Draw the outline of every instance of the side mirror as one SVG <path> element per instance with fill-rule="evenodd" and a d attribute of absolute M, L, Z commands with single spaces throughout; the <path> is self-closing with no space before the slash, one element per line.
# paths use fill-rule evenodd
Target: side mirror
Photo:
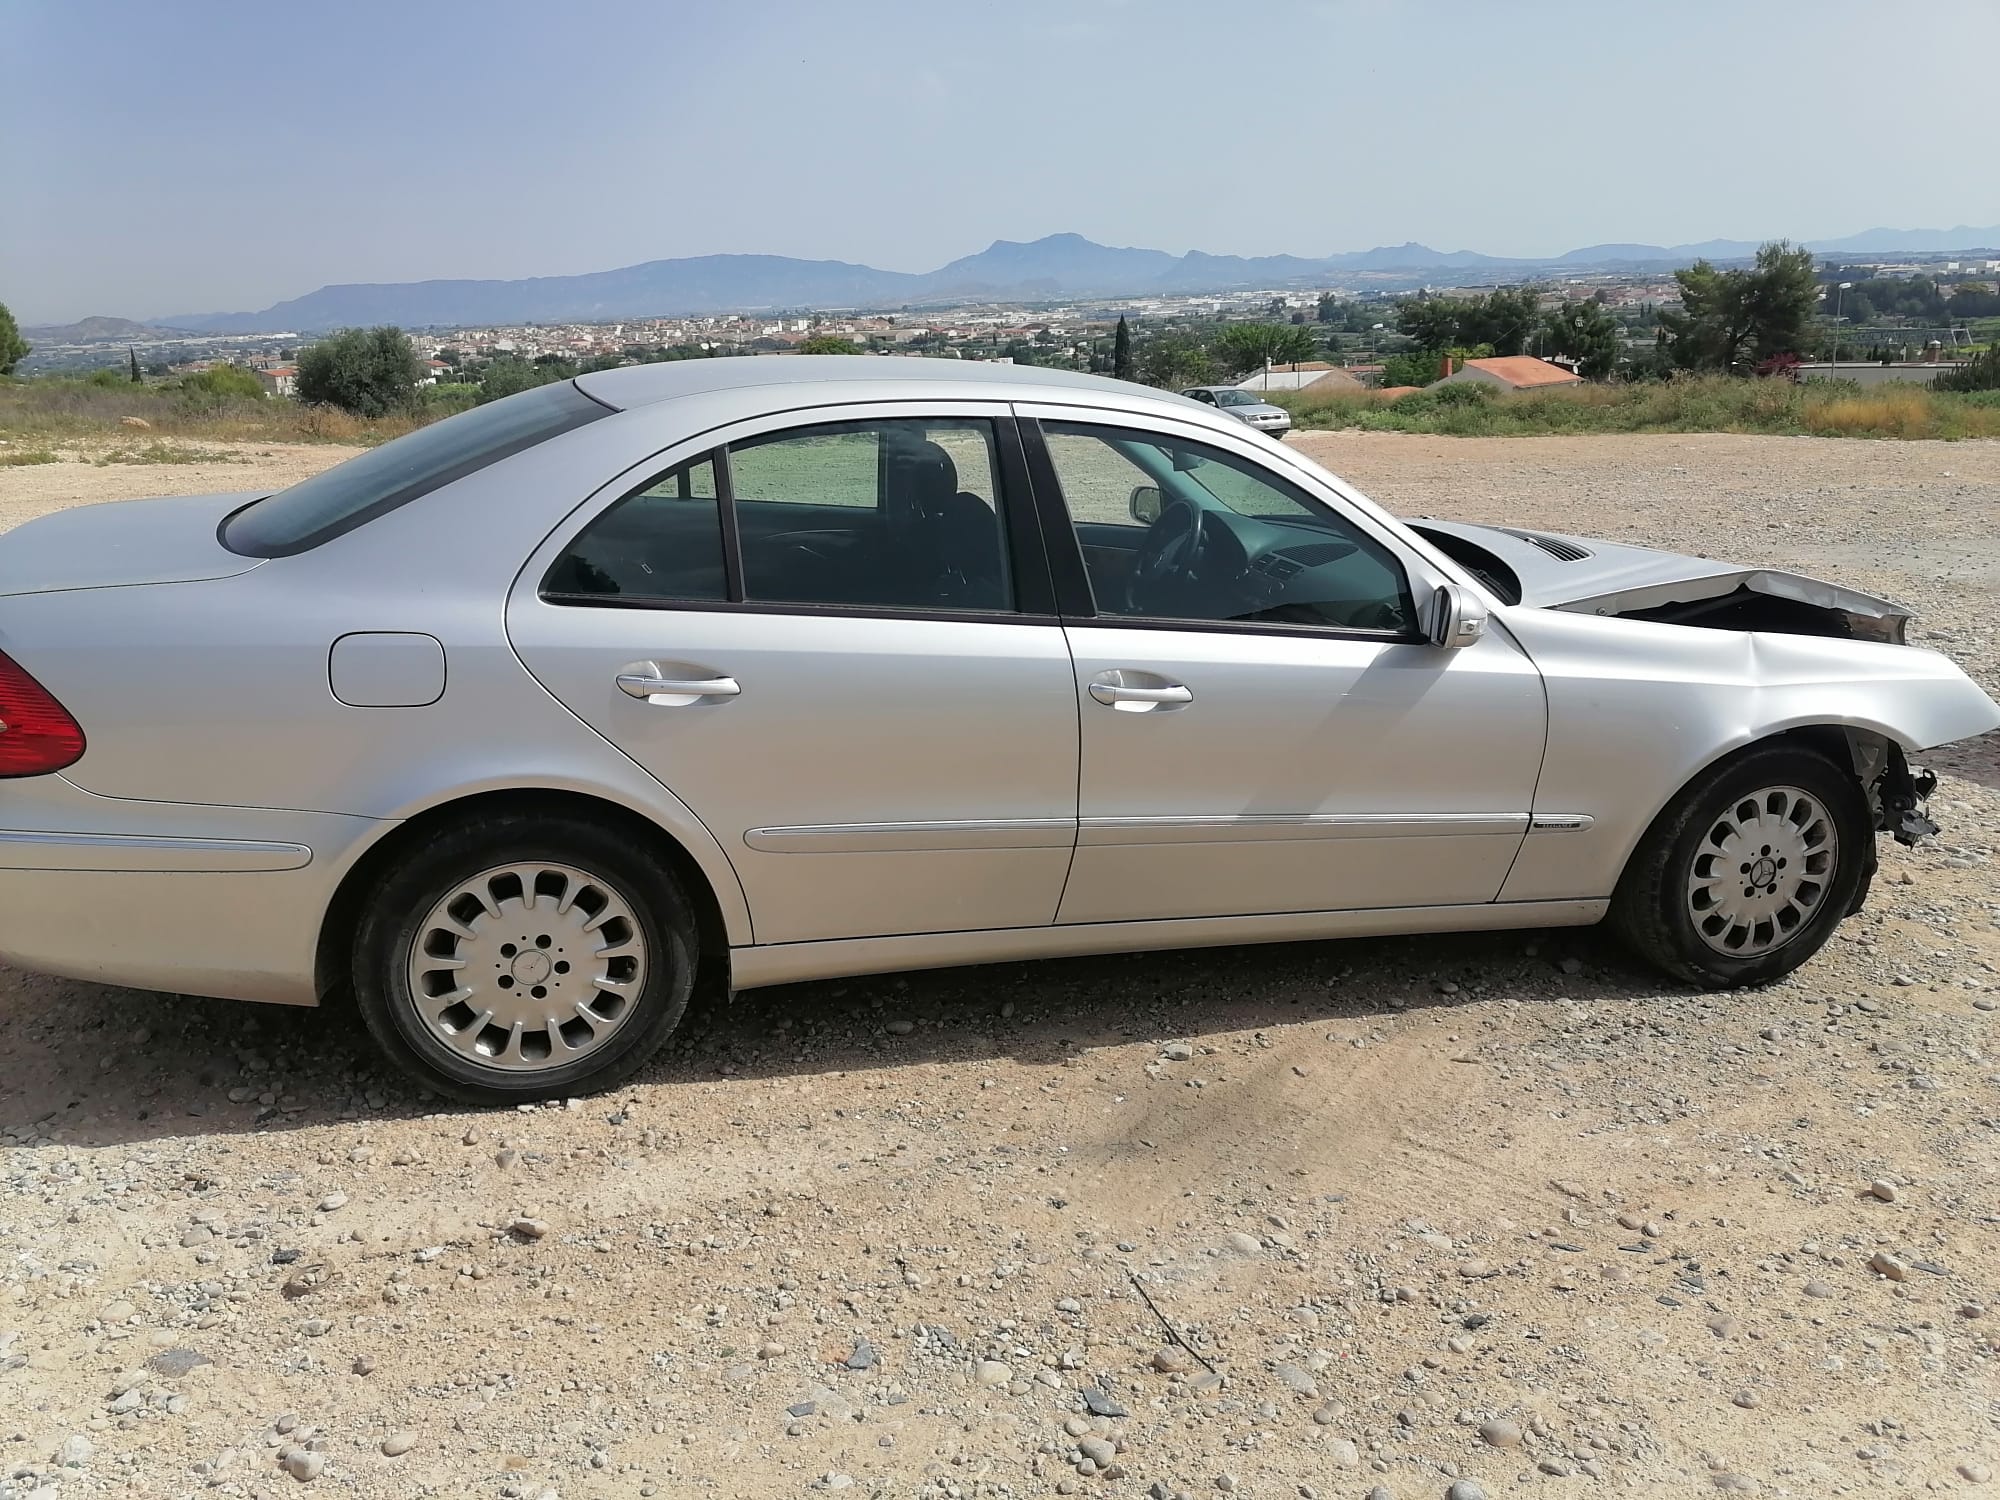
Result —
<path fill-rule="evenodd" d="M 1128 501 L 1129 512 L 1135 521 L 1149 526 L 1158 520 L 1163 510 L 1162 492 L 1155 486 L 1144 485 L 1133 488 Z"/>
<path fill-rule="evenodd" d="M 1437 647 L 1449 649 L 1470 645 L 1483 637 L 1488 621 L 1488 610 L 1458 585 L 1444 584 L 1437 588 L 1430 605 L 1427 632 L 1430 643 Z"/>

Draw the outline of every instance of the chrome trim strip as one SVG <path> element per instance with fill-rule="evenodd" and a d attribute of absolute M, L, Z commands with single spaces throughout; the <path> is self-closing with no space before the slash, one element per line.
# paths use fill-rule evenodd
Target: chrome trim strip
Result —
<path fill-rule="evenodd" d="M 1438 837 L 1469 835 L 1523 835 L 1530 824 L 1527 813 L 1335 814 L 1281 814 L 1087 817 L 1080 821 L 1079 844 L 1083 846 L 1177 843 L 1256 842 L 1270 840 Z"/>
<path fill-rule="evenodd" d="M 733 948 L 731 952 L 731 984 L 734 989 L 893 971 L 1116 952 L 1130 952 L 1221 945 L 1465 931 L 1589 925 L 1603 919 L 1610 902 L 1593 899 L 1104 923 L 850 939 Z"/>
<path fill-rule="evenodd" d="M 1532 816 L 1529 832 L 1565 832 L 1586 830 L 1594 824 L 1594 818 L 1589 814 L 1539 813 Z"/>
<path fill-rule="evenodd" d="M 302 868 L 312 860 L 312 850 L 294 843 L 46 831 L 0 830 L 0 869 L 120 872 L 183 872 L 198 873 L 275 871 Z"/>
<path fill-rule="evenodd" d="M 1076 824 L 1070 818 L 1033 818 L 810 825 L 750 829 L 744 835 L 744 843 L 753 850 L 774 853 L 912 852 L 977 849 L 1069 848 L 1074 842 Z"/>

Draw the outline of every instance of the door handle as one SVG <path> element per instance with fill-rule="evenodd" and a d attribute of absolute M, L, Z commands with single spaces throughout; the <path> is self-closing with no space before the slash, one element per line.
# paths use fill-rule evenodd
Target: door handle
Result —
<path fill-rule="evenodd" d="M 1149 705 L 1184 704 L 1193 702 L 1193 694 L 1186 685 L 1172 684 L 1156 687 L 1123 686 L 1105 682 L 1092 682 L 1088 689 L 1092 697 L 1100 703 L 1115 707 L 1121 704 Z"/>
<path fill-rule="evenodd" d="M 742 688 L 733 677 L 724 676 L 704 679 L 670 679 L 638 672 L 619 673 L 615 680 L 618 687 L 632 697 L 643 699 L 658 706 L 679 706 L 675 701 L 739 696 Z"/>

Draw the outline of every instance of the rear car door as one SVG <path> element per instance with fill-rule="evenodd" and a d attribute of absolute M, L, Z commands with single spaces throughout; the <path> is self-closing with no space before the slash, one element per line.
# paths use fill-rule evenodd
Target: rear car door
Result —
<path fill-rule="evenodd" d="M 834 421 L 797 413 L 745 423 L 678 451 L 586 507 L 538 551 L 509 599 L 508 632 L 531 672 L 569 708 L 648 768 L 705 822 L 736 865 L 759 944 L 1051 923 L 1075 840 L 1077 724 L 1073 679 L 1034 518 L 1026 506 L 1020 443 L 1007 408 L 987 402 L 843 407 Z"/>
<path fill-rule="evenodd" d="M 1486 903 L 1495 898 L 1528 829 L 1547 722 L 1542 682 L 1530 659 L 1499 629 L 1469 647 L 1436 648 L 1417 629 L 1417 604 L 1436 584 L 1425 563 L 1303 471 L 1271 467 L 1249 441 L 1163 418 L 1020 406 L 1039 497 L 1063 499 L 1042 513 L 1075 666 L 1082 739 L 1078 847 L 1058 919 L 1068 923 Z"/>

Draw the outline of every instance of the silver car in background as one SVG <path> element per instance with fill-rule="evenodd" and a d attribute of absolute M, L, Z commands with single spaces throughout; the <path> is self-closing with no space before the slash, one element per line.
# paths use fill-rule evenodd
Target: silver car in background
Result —
<path fill-rule="evenodd" d="M 0 957 L 27 969 L 151 989 L 301 1005 L 349 994 L 388 1056 L 436 1090 L 473 1101 L 521 1101 L 607 1085 L 632 1073 L 674 1031 L 698 986 L 743 988 L 866 972 L 1094 952 L 1376 934 L 1613 923 L 1641 956 L 1697 986 L 1755 985 L 1804 963 L 1866 895 L 1879 829 L 1912 841 L 1929 829 L 1914 752 L 2000 726 L 2000 709 L 1942 655 L 1903 644 L 1904 612 L 1836 585 L 1588 540 L 1393 518 L 1304 458 L 1191 401 L 1082 375 L 957 361 L 789 357 L 689 361 L 594 373 L 474 409 L 277 492 L 132 501 L 58 512 L 0 536 Z"/>
<path fill-rule="evenodd" d="M 1275 437 L 1281 437 L 1292 429 L 1292 417 L 1286 409 L 1270 402 L 1253 391 L 1233 386 L 1194 386 L 1181 392 L 1184 396 L 1216 408 L 1259 431 Z"/>

